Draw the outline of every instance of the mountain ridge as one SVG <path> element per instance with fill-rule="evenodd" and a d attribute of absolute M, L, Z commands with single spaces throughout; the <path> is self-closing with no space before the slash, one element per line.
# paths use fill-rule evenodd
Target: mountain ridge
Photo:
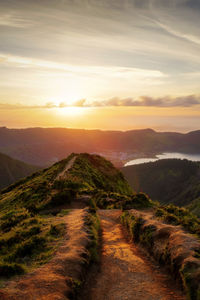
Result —
<path fill-rule="evenodd" d="M 83 152 L 100 154 L 106 157 L 117 165 L 121 165 L 125 162 L 135 157 L 153 156 L 160 153 L 165 152 L 200 153 L 200 130 L 188 133 L 166 132 L 157 132 L 152 129 L 121 131 L 110 131 L 94 130 L 78 129 L 56 128 L 42 128 L 10 129 L 4 127 L 0 129 L 0 151 L 12 157 L 34 165 L 48 166 L 55 162 L 64 158 L 72 152 L 84 153 Z"/>

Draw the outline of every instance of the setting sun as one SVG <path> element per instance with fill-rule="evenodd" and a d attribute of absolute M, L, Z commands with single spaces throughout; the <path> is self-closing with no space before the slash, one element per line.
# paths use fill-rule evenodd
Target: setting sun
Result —
<path fill-rule="evenodd" d="M 86 109 L 79 107 L 70 106 L 68 107 L 61 107 L 56 109 L 57 114 L 64 116 L 79 116 L 84 114 L 84 110 Z"/>

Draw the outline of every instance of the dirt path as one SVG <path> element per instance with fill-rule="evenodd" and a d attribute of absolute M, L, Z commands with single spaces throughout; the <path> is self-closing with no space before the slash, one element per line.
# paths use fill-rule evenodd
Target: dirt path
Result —
<path fill-rule="evenodd" d="M 99 213 L 101 220 L 103 234 L 102 239 L 102 250 L 101 267 L 100 271 L 95 274 L 96 278 L 92 280 L 93 281 L 87 285 L 93 287 L 86 287 L 89 291 L 87 295 L 82 295 L 81 299 L 86 300 L 142 300 L 181 300 L 185 299 L 181 292 L 171 287 L 172 282 L 169 282 L 168 277 L 161 272 L 158 267 L 155 266 L 141 255 L 140 251 L 131 243 L 128 243 L 123 234 L 122 227 L 119 221 L 120 211 L 106 210 L 108 211 L 102 210 Z"/>
<path fill-rule="evenodd" d="M 61 172 L 57 175 L 56 180 L 63 179 L 65 178 L 65 174 L 73 165 L 76 159 L 76 154 L 66 165 L 64 169 L 61 171 L 63 172 Z"/>
<path fill-rule="evenodd" d="M 49 263 L 44 265 L 32 272 L 24 276 L 20 276 L 18 280 L 10 281 L 4 289 L 0 291 L 0 299 L 4 300 L 60 300 L 69 299 L 67 295 L 71 292 L 71 288 L 68 282 L 69 278 L 79 278 L 80 276 L 84 261 L 84 256 L 86 252 L 86 246 L 88 243 L 88 236 L 84 226 L 84 219 L 87 211 L 81 209 L 77 209 L 72 211 L 62 219 L 66 224 L 66 235 L 64 238 L 63 243 L 58 249 Z"/>

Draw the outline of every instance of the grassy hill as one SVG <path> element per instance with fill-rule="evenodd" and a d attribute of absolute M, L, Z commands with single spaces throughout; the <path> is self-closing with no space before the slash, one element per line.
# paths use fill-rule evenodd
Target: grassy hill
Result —
<path fill-rule="evenodd" d="M 174 203 L 175 205 L 188 207 L 192 212 L 200 216 L 200 163 L 186 160 L 170 159 L 161 160 L 151 163 L 147 163 L 125 167 L 122 170 L 130 185 L 138 192 L 144 192 L 148 194 L 153 200 L 158 201 L 162 204 Z"/>
<path fill-rule="evenodd" d="M 30 165 L 18 160 L 12 158 L 4 154 L 0 153 L 0 189 L 11 184 L 19 179 L 27 176 L 39 169 L 39 167 L 34 166 Z"/>
<path fill-rule="evenodd" d="M 185 134 L 170 132 L 157 132 L 151 129 L 137 130 L 132 130 L 124 132 L 118 131 L 87 130 L 81 129 L 53 128 L 39 128 L 17 129 L 9 129 L 3 126 L 0 130 L 0 151 L 17 159 L 23 160 L 24 162 L 43 166 L 48 166 L 55 162 L 64 158 L 72 152 L 79 152 L 97 153 L 107 157 L 112 161 L 117 163 L 121 162 L 121 153 L 128 155 L 131 160 L 131 155 L 152 155 L 164 152 L 199 153 L 200 153 L 200 131 L 196 131 Z"/>
<path fill-rule="evenodd" d="M 71 154 L 69 157 L 55 164 L 51 167 L 37 172 L 17 182 L 2 190 L 0 196 L 0 277 L 13 275 L 22 273 L 47 261 L 52 254 L 56 246 L 63 235 L 64 229 L 64 224 L 55 216 L 50 213 L 58 206 L 58 212 L 64 208 L 77 200 L 78 195 L 84 194 L 93 195 L 102 191 L 109 193 L 123 194 L 127 196 L 132 194 L 133 192 L 121 172 L 112 165 L 112 163 L 101 157 L 96 155 L 82 154 Z M 73 165 L 69 164 L 73 161 Z"/>
<path fill-rule="evenodd" d="M 96 210 L 98 208 L 106 209 L 117 208 L 118 219 L 123 210 L 124 218 L 128 216 L 133 226 L 131 233 L 140 235 L 144 245 L 151 245 L 155 226 L 150 225 L 144 233 L 140 231 L 144 223 L 141 217 L 142 213 L 151 214 L 155 220 L 169 224 L 178 225 L 194 235 L 200 236 L 199 227 L 200 223 L 199 219 L 184 208 L 179 208 L 173 205 L 161 206 L 153 202 L 146 194 L 134 192 L 120 170 L 116 169 L 111 162 L 100 156 L 85 153 L 77 154 L 72 153 L 65 159 L 16 182 L 2 190 L 0 194 L 0 285 L 6 285 L 2 295 L 17 292 L 20 300 L 22 291 L 20 286 L 26 286 L 26 292 L 29 293 L 30 281 L 34 291 L 40 286 L 53 285 L 56 277 L 58 285 L 61 280 L 60 274 L 63 273 L 64 290 L 66 296 L 66 284 L 69 289 L 70 299 L 72 295 L 71 290 L 76 294 L 81 284 L 80 279 L 83 274 L 83 267 L 88 270 L 88 264 L 98 262 L 99 229 L 100 225 Z M 180 168 L 183 174 L 180 182 L 186 181 L 185 169 L 195 174 L 199 173 L 196 165 L 186 161 L 187 165 L 181 168 L 177 164 L 177 172 L 180 177 Z M 32 273 L 13 281 L 6 281 L 10 277 L 30 272 L 43 264 L 47 264 Z M 84 205 L 85 209 L 80 209 L 80 202 L 85 200 Z M 37 285 L 38 275 L 41 281 L 47 280 L 41 284 Z M 139 217 L 129 216 L 134 210 Z M 76 253 L 74 253 L 74 244 L 76 240 Z M 66 271 L 69 277 L 66 281 Z M 11 282 L 14 282 L 14 290 Z M 164 226 L 171 227 L 165 224 Z"/>

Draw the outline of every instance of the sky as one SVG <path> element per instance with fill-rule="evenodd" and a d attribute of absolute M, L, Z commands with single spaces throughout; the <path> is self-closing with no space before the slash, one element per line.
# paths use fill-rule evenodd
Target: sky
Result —
<path fill-rule="evenodd" d="M 51 127 L 92 128 L 125 130 L 150 127 L 160 131 L 188 131 L 200 129 L 200 0 L 194 0 L 39 0 L 0 0 L 0 126 L 15 127 L 33 127 L 37 126 Z"/>

